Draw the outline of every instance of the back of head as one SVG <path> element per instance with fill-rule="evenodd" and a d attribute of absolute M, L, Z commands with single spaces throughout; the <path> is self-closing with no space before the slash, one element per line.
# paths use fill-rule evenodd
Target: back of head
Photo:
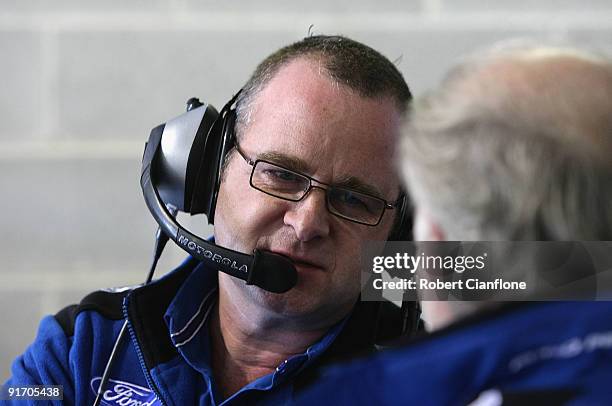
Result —
<path fill-rule="evenodd" d="M 444 231 L 447 240 L 612 240 L 612 63 L 606 58 L 571 49 L 530 47 L 490 53 L 467 62 L 452 70 L 440 87 L 414 104 L 402 139 L 402 169 L 417 207 L 426 209 Z"/>
<path fill-rule="evenodd" d="M 399 111 L 403 111 L 412 96 L 402 75 L 393 63 L 377 51 L 361 43 L 342 36 L 333 36 L 319 35 L 307 37 L 299 41 L 279 49 L 261 62 L 247 82 L 237 100 L 237 121 L 236 130 L 238 138 L 249 122 L 254 102 L 258 94 L 282 67 L 299 58 L 306 58 L 319 64 L 321 72 L 340 85 L 346 86 L 361 96 L 371 98 L 385 96 L 390 97 L 397 103 Z"/>

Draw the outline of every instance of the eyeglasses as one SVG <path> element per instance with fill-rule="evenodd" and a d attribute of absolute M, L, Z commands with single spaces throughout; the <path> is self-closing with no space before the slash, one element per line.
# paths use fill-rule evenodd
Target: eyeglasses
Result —
<path fill-rule="evenodd" d="M 236 149 L 245 162 L 253 167 L 250 178 L 250 186 L 264 193 L 284 200 L 296 202 L 302 200 L 314 187 L 325 191 L 326 197 L 326 208 L 331 214 L 353 222 L 370 226 L 378 225 L 387 209 L 393 209 L 401 203 L 403 195 L 396 202 L 390 203 L 381 198 L 361 192 L 324 183 L 304 174 L 286 168 L 280 165 L 263 160 L 254 160 L 247 158 L 236 143 Z"/>

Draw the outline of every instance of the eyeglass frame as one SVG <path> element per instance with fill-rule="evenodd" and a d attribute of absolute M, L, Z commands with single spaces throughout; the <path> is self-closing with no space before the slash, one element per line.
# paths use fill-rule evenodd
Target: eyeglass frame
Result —
<path fill-rule="evenodd" d="M 251 174 L 249 179 L 249 183 L 252 188 L 265 194 L 285 201 L 298 202 L 303 200 L 310 192 L 314 188 L 322 189 L 325 193 L 326 208 L 329 213 L 335 216 L 351 222 L 368 226 L 374 227 L 379 225 L 387 210 L 392 210 L 400 206 L 405 198 L 405 194 L 401 194 L 396 201 L 391 203 L 380 197 L 364 192 L 347 188 L 334 186 L 330 184 L 320 181 L 308 175 L 285 167 L 276 163 L 265 160 L 259 159 L 254 160 L 247 157 L 240 147 L 236 141 L 234 147 L 238 153 L 245 161 L 248 165 L 252 166 Z M 257 187 L 253 184 L 253 176 L 258 162 L 266 163 L 303 177 L 309 179 L 309 187 L 299 199 L 291 199 L 272 194 Z M 329 190 L 333 188 L 345 190 L 363 195 L 380 201 L 384 204 L 380 216 L 375 224 L 367 223 L 349 218 L 337 212 L 331 210 L 329 204 Z M 313 181 L 324 186 L 313 185 Z"/>

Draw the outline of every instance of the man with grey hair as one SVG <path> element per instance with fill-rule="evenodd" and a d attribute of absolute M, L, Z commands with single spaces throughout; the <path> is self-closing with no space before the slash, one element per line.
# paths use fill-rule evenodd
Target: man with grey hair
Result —
<path fill-rule="evenodd" d="M 294 264 L 299 278 L 295 287 L 279 295 L 215 270 L 192 258 L 156 282 L 131 290 L 96 293 L 42 322 L 36 342 L 14 363 L 10 385 L 63 384 L 65 404 L 88 405 L 96 399 L 108 405 L 289 404 L 296 390 L 321 366 L 335 359 L 375 350 L 381 339 L 403 334 L 404 321 L 396 307 L 360 301 L 360 255 L 365 241 L 401 238 L 399 220 L 410 218 L 402 209 L 405 200 L 390 158 L 398 138 L 401 119 L 411 94 L 399 70 L 386 58 L 368 46 L 341 36 L 312 36 L 278 50 L 260 64 L 237 98 L 235 144 L 226 157 L 215 210 L 214 241 L 220 246 L 248 254 L 260 249 L 284 256 Z M 130 335 L 129 343 L 115 351 L 113 342 L 127 324 Z M 108 375 L 108 386 L 100 385 L 110 353 L 119 354 Z M 389 320 L 395 321 L 390 328 L 384 328 Z"/>
<path fill-rule="evenodd" d="M 415 238 L 422 241 L 571 240 L 612 240 L 612 101 L 612 63 L 605 58 L 572 49 L 526 47 L 521 49 L 492 51 L 484 57 L 470 60 L 453 70 L 439 89 L 417 103 L 403 139 L 402 171 L 412 193 L 416 208 Z M 476 308 L 490 305 L 486 303 L 424 301 L 421 306 L 430 329 L 438 329 Z"/>
<path fill-rule="evenodd" d="M 494 51 L 469 60 L 451 71 L 439 87 L 415 103 L 403 132 L 401 170 L 415 205 L 414 240 L 428 241 L 563 240 L 612 240 L 612 61 L 579 50 L 545 47 L 526 47 Z M 343 368 L 332 369 L 303 399 L 305 405 L 319 398 L 330 404 L 407 404 L 458 405 L 472 403 L 481 405 L 528 404 L 608 404 L 612 398 L 612 301 L 501 303 L 422 300 L 424 321 L 433 334 L 407 346 Z"/>

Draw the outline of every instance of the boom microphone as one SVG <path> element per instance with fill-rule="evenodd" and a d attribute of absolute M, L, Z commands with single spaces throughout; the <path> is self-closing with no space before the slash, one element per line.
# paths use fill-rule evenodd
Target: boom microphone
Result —
<path fill-rule="evenodd" d="M 297 279 L 297 272 L 291 260 L 278 254 L 259 250 L 255 250 L 253 255 L 248 255 L 216 245 L 197 236 L 180 226 L 162 203 L 158 193 L 151 182 L 149 170 L 144 170 L 141 179 L 141 185 L 147 206 L 151 212 L 158 221 L 162 231 L 180 247 L 197 259 L 210 265 L 215 269 L 240 279 L 274 293 L 283 293 L 295 286 Z"/>
<path fill-rule="evenodd" d="M 266 251 L 256 250 L 250 255 L 219 246 L 199 237 L 182 227 L 168 210 L 167 204 L 190 213 L 188 206 L 189 199 L 185 199 L 183 195 L 186 188 L 181 186 L 187 176 L 182 170 L 185 166 L 184 162 L 194 159 L 191 155 L 187 160 L 183 151 L 191 152 L 189 148 L 177 148 L 176 139 L 165 143 L 174 147 L 163 152 L 162 137 L 175 137 L 171 121 L 170 122 L 165 125 L 154 128 L 145 147 L 140 183 L 147 206 L 163 232 L 181 248 L 197 259 L 210 265 L 212 268 L 243 280 L 248 284 L 253 285 L 274 293 L 283 293 L 295 286 L 297 279 L 297 272 L 291 260 L 281 255 Z M 198 114 L 192 128 L 201 127 L 200 122 L 206 118 L 207 106 L 200 106 L 192 115 Z M 181 134 L 191 134 L 195 137 L 199 131 L 186 131 L 186 121 L 181 121 Z M 155 184 L 161 184 L 165 189 L 163 200 Z M 177 162 L 183 162 L 181 167 L 177 171 Z M 206 142 L 192 142 L 201 145 Z M 166 185 L 172 183 L 172 188 Z"/>

